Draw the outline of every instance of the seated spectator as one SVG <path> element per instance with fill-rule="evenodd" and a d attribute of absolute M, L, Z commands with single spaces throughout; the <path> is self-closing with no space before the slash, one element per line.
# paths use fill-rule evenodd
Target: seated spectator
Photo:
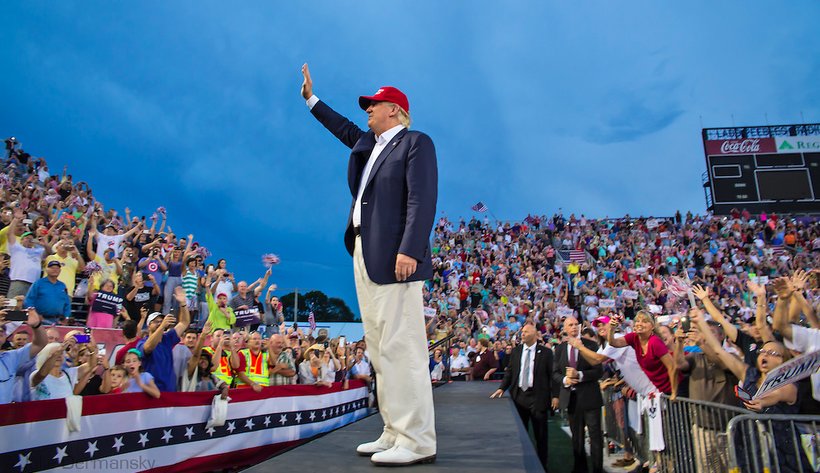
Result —
<path fill-rule="evenodd" d="M 129 393 L 143 392 L 152 397 L 159 398 L 162 393 L 155 383 L 155 378 L 148 372 L 142 371 L 141 366 L 142 353 L 137 349 L 129 349 L 125 356 L 125 362 L 124 366 L 128 376 L 128 382 L 122 392 Z"/>
<path fill-rule="evenodd" d="M 440 348 L 435 348 L 433 354 L 434 355 L 430 358 L 429 367 L 431 381 L 435 383 L 443 379 L 444 373 L 445 368 L 443 358 L 443 350 Z"/>
<path fill-rule="evenodd" d="M 36 357 L 47 343 L 47 337 L 41 319 L 35 310 L 28 310 L 27 325 L 33 330 L 34 336 L 32 343 L 27 342 L 21 346 L 23 339 L 19 337 L 13 348 L 6 351 L 0 351 L 0 404 L 7 404 L 13 402 L 22 402 L 30 399 L 30 390 L 28 386 L 28 380 L 36 365 Z M 6 343 L 6 316 L 9 309 L 2 309 L 0 313 L 0 347 Z M 16 379 L 18 375 L 25 376 L 23 384 Z M 0 296 L 0 306 L 5 305 L 6 299 Z M 34 366 L 30 363 L 35 360 Z M 26 388 L 21 389 L 21 384 Z"/>
<path fill-rule="evenodd" d="M 148 338 L 137 343 L 137 348 L 144 359 L 145 370 L 151 374 L 156 380 L 156 384 L 160 391 L 176 391 L 177 379 L 174 370 L 172 350 L 179 343 L 181 334 L 187 329 L 189 322 L 189 315 L 187 309 L 185 293 L 179 286 L 173 295 L 180 305 L 178 323 L 174 315 L 167 315 L 163 318 L 158 312 L 148 316 Z M 132 375 L 130 369 L 128 375 Z"/>
<path fill-rule="evenodd" d="M 269 338 L 268 345 L 268 354 L 270 381 L 270 386 L 296 384 L 296 365 L 289 349 L 285 349 L 285 338 L 280 334 L 274 334 Z"/>
<path fill-rule="evenodd" d="M 47 265 L 46 272 L 47 276 L 36 281 L 29 289 L 23 304 L 26 307 L 34 307 L 41 316 L 50 324 L 55 324 L 62 319 L 66 319 L 71 317 L 71 301 L 64 283 L 58 279 L 61 269 L 61 263 L 58 261 L 50 261 Z"/>
<path fill-rule="evenodd" d="M 37 356 L 36 371 L 31 374 L 30 382 L 31 400 L 61 399 L 74 395 L 74 389 L 80 379 L 84 378 L 93 369 L 97 366 L 97 352 L 89 352 L 88 360 L 80 366 L 68 367 L 63 367 L 63 362 L 65 358 L 65 352 L 70 349 L 72 344 L 77 343 L 71 338 L 63 343 L 51 343 L 45 346 Z"/>

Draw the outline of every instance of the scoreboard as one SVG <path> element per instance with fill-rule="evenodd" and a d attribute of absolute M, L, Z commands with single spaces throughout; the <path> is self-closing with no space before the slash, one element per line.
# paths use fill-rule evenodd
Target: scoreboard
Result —
<path fill-rule="evenodd" d="M 719 215 L 728 214 L 733 209 L 746 209 L 752 213 L 767 212 L 808 214 L 820 212 L 820 124 L 788 125 L 704 129 L 702 134 L 707 168 L 703 181 L 708 209 Z"/>

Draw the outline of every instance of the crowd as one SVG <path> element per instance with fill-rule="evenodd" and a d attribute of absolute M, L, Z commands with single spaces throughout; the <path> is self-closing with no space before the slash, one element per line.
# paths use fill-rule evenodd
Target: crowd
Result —
<path fill-rule="evenodd" d="M 449 369 L 452 380 L 484 380 L 501 377 L 510 366 L 512 349 L 521 343 L 525 326 L 535 326 L 540 343 L 553 350 L 570 344 L 587 362 L 606 367 L 600 380 L 603 388 L 619 387 L 623 400 L 658 393 L 742 408 L 757 413 L 820 415 L 820 375 L 784 386 L 752 401 L 768 372 L 793 357 L 820 349 L 820 326 L 815 315 L 820 305 L 818 273 L 820 254 L 820 223 L 812 219 L 782 218 L 775 215 L 752 215 L 738 211 L 727 217 L 680 215 L 666 219 L 629 218 L 596 220 L 573 216 L 529 217 L 524 222 L 500 225 L 474 219 L 454 223 L 442 217 L 436 225 L 433 250 L 436 273 L 424 290 L 428 312 L 428 333 L 431 343 L 452 334 L 453 351 L 439 363 L 431 362 L 431 379 L 441 378 L 435 370 Z M 725 471 L 726 459 L 716 448 L 703 448 L 709 454 L 697 459 L 700 471 Z M 798 463 L 789 435 L 777 435 L 777 449 L 794 465 Z M 613 466 L 634 468 L 636 460 L 627 444 L 627 454 Z M 559 386 L 567 380 L 561 372 L 554 380 Z"/>
<path fill-rule="evenodd" d="M 818 272 L 820 253 L 820 224 L 816 220 L 736 211 L 727 216 L 680 214 L 667 218 L 592 219 L 576 215 L 530 216 L 520 222 L 491 224 L 488 219 L 453 222 L 441 216 L 432 234 L 434 275 L 423 287 L 430 342 L 453 337 L 450 354 L 437 347 L 430 358 L 431 380 L 499 380 L 510 366 L 512 349 L 521 343 L 527 326 L 534 327 L 539 342 L 551 349 L 566 342 L 591 365 L 604 365 L 603 386 L 621 386 L 624 397 L 655 392 L 742 407 L 752 412 L 819 414 L 820 378 L 789 384 L 757 400 L 750 400 L 769 372 L 794 355 L 816 351 L 820 343 Z M 323 386 L 352 379 L 373 380 L 365 342 L 334 339 L 286 325 L 269 270 L 251 283 L 237 279 L 223 258 L 206 265 L 211 254 L 192 237 L 174 234 L 161 207 L 148 219 L 104 208 L 86 182 L 77 182 L 66 171 L 52 175 L 45 160 L 25 153 L 14 139 L 8 139 L 0 176 L 0 307 L 2 361 L 0 403 L 124 392 L 141 392 L 156 398 L 169 391 L 207 391 L 301 383 Z M 127 343 L 113 358 L 97 349 L 90 328 L 120 328 Z M 19 331 L 6 341 L 13 320 L 29 324 L 34 337 Z M 51 325 L 80 326 L 61 338 Z M 75 298 L 85 301 L 83 313 L 71 307 Z M 619 466 L 632 465 L 630 452 Z"/>
<path fill-rule="evenodd" d="M 286 326 L 274 283 L 269 285 L 270 269 L 253 282 L 241 281 L 228 268 L 225 258 L 206 265 L 211 254 L 190 235 L 178 235 L 169 228 L 164 207 L 148 218 L 133 216 L 127 207 L 123 215 L 102 205 L 86 182 L 76 182 L 65 167 L 61 174 L 51 174 L 45 159 L 29 155 L 15 138 L 8 138 L 0 172 L 0 308 L 2 385 L 0 403 L 139 391 L 156 398 L 163 392 L 249 388 L 258 391 L 264 386 L 302 383 L 324 386 L 353 379 L 372 380 L 364 342 L 329 339 L 326 332 L 306 333 L 296 325 Z M 98 350 L 92 328 L 120 329 L 127 343 L 115 355 Z M 80 327 L 61 336 L 51 325 Z M 21 322 L 28 324 L 35 337 L 28 341 L 28 331 L 16 330 Z"/>

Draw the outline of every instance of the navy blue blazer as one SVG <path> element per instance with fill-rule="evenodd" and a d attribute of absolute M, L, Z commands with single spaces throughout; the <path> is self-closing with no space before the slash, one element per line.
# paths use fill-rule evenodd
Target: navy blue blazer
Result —
<path fill-rule="evenodd" d="M 430 236 L 435 217 L 437 197 L 437 162 L 433 142 L 426 134 L 405 129 L 399 132 L 387 145 L 375 161 L 362 196 L 361 215 L 361 240 L 364 260 L 370 279 L 379 284 L 396 283 L 395 268 L 397 254 L 402 253 L 418 260 L 417 270 L 405 282 L 428 280 L 433 276 Z M 352 215 L 363 171 L 376 143 L 373 131 L 364 131 L 320 100 L 310 111 L 334 136 L 351 149 L 348 168 L 348 181 L 352 199 L 344 240 L 348 252 L 353 255 L 355 239 L 352 223 Z"/>

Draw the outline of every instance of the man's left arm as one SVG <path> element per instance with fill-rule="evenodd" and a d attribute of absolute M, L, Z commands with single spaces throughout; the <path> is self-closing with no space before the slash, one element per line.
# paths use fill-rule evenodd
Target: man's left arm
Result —
<path fill-rule="evenodd" d="M 407 196 L 407 210 L 405 226 L 401 243 L 399 249 L 399 253 L 413 258 L 420 262 L 424 260 L 425 252 L 430 243 L 429 239 L 435 217 L 437 197 L 437 163 L 434 145 L 431 139 L 425 134 L 419 134 L 409 150 L 406 172 Z"/>

